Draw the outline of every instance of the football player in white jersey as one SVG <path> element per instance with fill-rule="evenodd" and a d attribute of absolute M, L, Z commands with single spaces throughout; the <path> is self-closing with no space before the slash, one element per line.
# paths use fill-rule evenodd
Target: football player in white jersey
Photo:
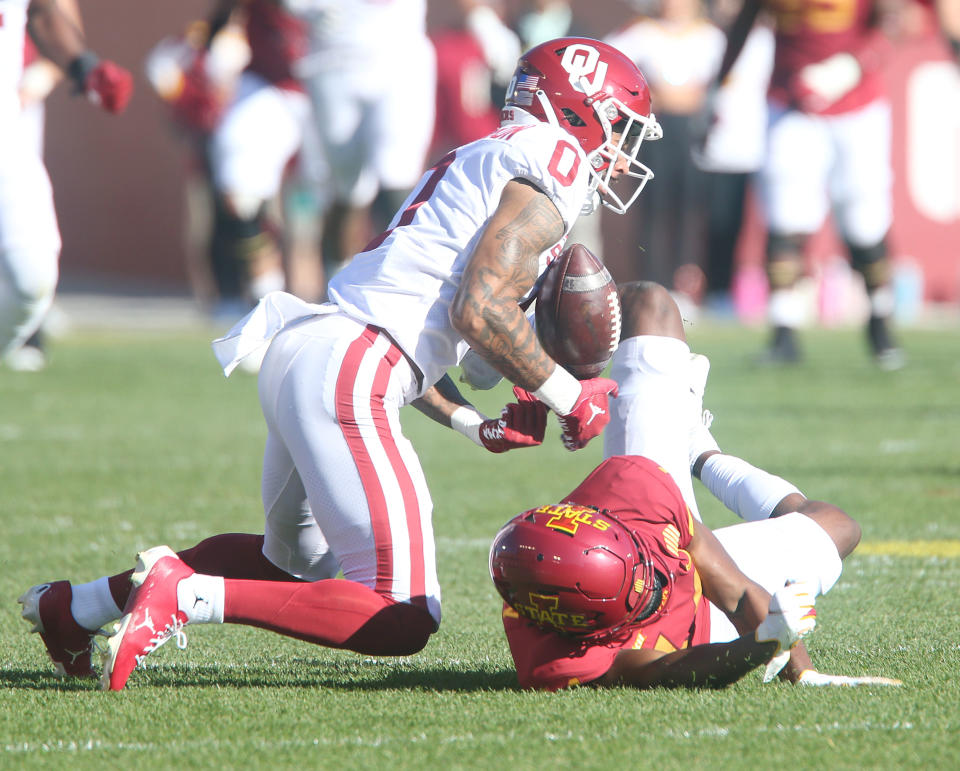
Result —
<path fill-rule="evenodd" d="M 436 574 L 430 494 L 414 448 L 401 432 L 399 408 L 410 403 L 494 453 L 541 443 L 548 409 L 558 416 L 566 447 L 577 450 L 603 430 L 615 382 L 601 378 L 578 381 L 544 353 L 521 307 L 581 212 L 601 202 L 624 213 L 653 173 L 636 158 L 643 140 L 660 137 L 643 75 L 631 61 L 605 43 L 583 38 L 563 38 L 542 44 L 521 57 L 498 131 L 450 153 L 425 174 L 387 229 L 331 281 L 329 303 L 314 307 L 280 291 L 269 295 L 214 348 L 227 373 L 244 357 L 270 341 L 259 376 L 260 402 L 269 428 L 261 489 L 266 518 L 264 535 L 217 535 L 178 556 L 163 546 L 142 552 L 132 591 L 129 573 L 74 586 L 65 581 L 35 586 L 23 595 L 24 616 L 35 622 L 54 661 L 65 671 L 90 675 L 89 643 L 97 628 L 125 612 L 104 659 L 103 687 L 120 690 L 139 661 L 189 623 L 222 622 L 260 626 L 316 643 L 374 655 L 405 655 L 421 650 L 440 622 L 440 589 Z M 465 402 L 446 373 L 472 349 L 486 364 L 524 390 L 492 421 Z"/>
<path fill-rule="evenodd" d="M 129 72 L 87 50 L 82 34 L 68 16 L 61 12 L 55 0 L 0 0 L 0 125 L 3 129 L 0 145 L 0 359 L 18 348 L 37 329 L 52 301 L 58 276 L 58 258 L 61 244 L 49 179 L 40 156 L 34 151 L 27 121 L 21 120 L 20 88 L 24 55 L 24 30 L 28 31 L 40 53 L 67 73 L 78 91 L 110 112 L 122 112 L 131 94 L 132 78 Z"/>

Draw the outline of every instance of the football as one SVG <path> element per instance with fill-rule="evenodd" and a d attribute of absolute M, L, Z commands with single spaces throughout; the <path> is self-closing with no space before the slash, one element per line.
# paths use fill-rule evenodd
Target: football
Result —
<path fill-rule="evenodd" d="M 542 346 L 549 355 L 577 378 L 582 380 L 599 376 L 610 360 L 619 343 L 621 327 L 621 309 L 616 285 L 607 269 L 591 251 L 581 244 L 572 244 L 547 268 L 537 295 L 535 314 L 536 330 Z"/>

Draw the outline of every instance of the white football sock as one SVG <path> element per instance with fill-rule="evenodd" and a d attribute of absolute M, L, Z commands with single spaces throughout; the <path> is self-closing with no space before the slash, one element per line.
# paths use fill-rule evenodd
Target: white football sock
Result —
<path fill-rule="evenodd" d="M 225 590 L 223 577 L 200 574 L 195 573 L 179 582 L 177 587 L 178 609 L 186 615 L 188 623 L 223 623 L 224 603 Z"/>
<path fill-rule="evenodd" d="M 92 631 L 100 628 L 120 618 L 123 614 L 122 609 L 117 606 L 110 590 L 108 577 L 102 577 L 94 581 L 82 584 L 72 585 L 71 613 L 76 621 L 85 628 Z"/>
<path fill-rule="evenodd" d="M 788 494 L 801 492 L 792 483 L 760 469 L 737 457 L 723 454 L 715 454 L 706 459 L 700 473 L 701 481 L 726 507 L 745 520 L 754 521 L 769 518 L 774 509 Z"/>
<path fill-rule="evenodd" d="M 703 410 L 700 419 L 693 424 L 690 431 L 689 448 L 689 462 L 691 471 L 702 454 L 709 451 L 721 451 L 719 446 L 709 429 L 713 419 L 712 413 L 708 410 Z"/>
<path fill-rule="evenodd" d="M 893 313 L 895 309 L 895 297 L 892 289 L 888 284 L 875 289 L 869 293 L 869 302 L 871 315 L 885 318 L 889 318 Z"/>
<path fill-rule="evenodd" d="M 271 292 L 285 289 L 285 275 L 282 270 L 276 269 L 269 270 L 251 278 L 249 291 L 252 297 L 257 300 L 264 297 Z"/>
<path fill-rule="evenodd" d="M 616 455 L 641 455 L 654 461 L 669 473 L 679 488 L 694 517 L 699 521 L 700 515 L 695 499 L 688 457 L 695 417 L 699 419 L 703 386 L 709 364 L 705 357 L 693 360 L 688 345 L 680 339 L 657 335 L 639 335 L 622 341 L 612 360 L 611 377 L 619 383 L 619 396 L 610 400 L 610 422 L 604 432 L 604 458 Z M 698 377 L 694 377 L 691 361 L 699 362 Z"/>
<path fill-rule="evenodd" d="M 768 316 L 770 323 L 774 326 L 780 326 L 792 328 L 796 328 L 803 325 L 806 320 L 806 309 L 803 296 L 796 287 L 773 290 L 770 294 L 768 304 Z"/>

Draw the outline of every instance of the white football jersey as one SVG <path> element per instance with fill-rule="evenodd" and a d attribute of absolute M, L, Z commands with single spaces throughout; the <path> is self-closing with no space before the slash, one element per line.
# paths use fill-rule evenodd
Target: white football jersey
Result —
<path fill-rule="evenodd" d="M 26 11 L 30 0 L 0 0 L 0 142 L 7 143 L 9 139 L 4 128 L 12 126 L 20 111 L 18 91 L 22 75 L 24 52 L 24 40 L 26 21 Z"/>
<path fill-rule="evenodd" d="M 554 202 L 566 226 L 563 239 L 540 257 L 539 274 L 558 254 L 585 201 L 589 182 L 586 156 L 576 140 L 561 128 L 534 120 L 517 110 L 521 123 L 508 123 L 487 137 L 454 150 L 427 172 L 386 231 L 330 280 L 328 297 L 350 316 L 386 330 L 424 374 L 423 389 L 433 384 L 466 353 L 468 346 L 450 322 L 449 311 L 465 267 L 490 217 L 497 209 L 503 189 L 510 180 L 519 178 L 531 181 Z"/>
<path fill-rule="evenodd" d="M 430 44 L 426 32 L 426 0 L 285 0 L 285 7 L 307 24 L 310 52 L 298 66 L 300 77 L 308 77 L 320 71 L 338 71 L 353 80 L 379 77 L 398 68 L 404 69 L 406 52 Z"/>

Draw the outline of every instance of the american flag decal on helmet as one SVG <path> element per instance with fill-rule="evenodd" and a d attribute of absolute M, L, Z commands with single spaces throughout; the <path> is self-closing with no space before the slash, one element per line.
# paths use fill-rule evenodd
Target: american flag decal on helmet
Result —
<path fill-rule="evenodd" d="M 538 76 L 521 73 L 516 78 L 516 82 L 514 88 L 514 100 L 517 105 L 522 107 L 532 105 L 534 95 L 537 91 L 540 78 Z"/>

